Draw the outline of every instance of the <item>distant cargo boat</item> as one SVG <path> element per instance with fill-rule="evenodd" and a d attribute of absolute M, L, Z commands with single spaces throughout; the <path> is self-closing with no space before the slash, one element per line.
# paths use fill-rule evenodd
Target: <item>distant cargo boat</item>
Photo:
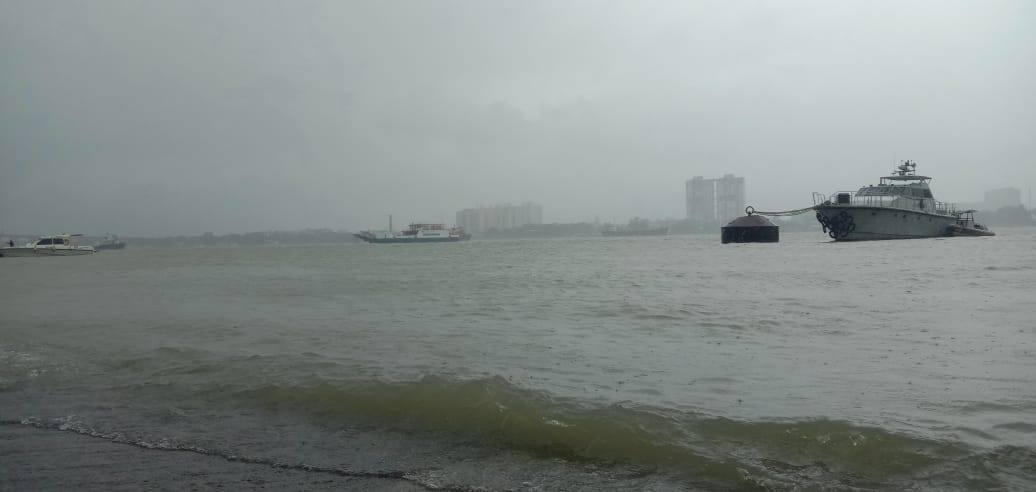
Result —
<path fill-rule="evenodd" d="M 456 242 L 470 239 L 470 234 L 465 233 L 464 229 L 459 227 L 448 228 L 443 224 L 431 224 L 411 223 L 407 229 L 399 232 L 385 231 L 366 231 L 354 234 L 354 237 L 370 243 L 416 243 L 439 242 Z"/>
<path fill-rule="evenodd" d="M 609 237 L 643 236 L 661 236 L 669 234 L 669 228 L 665 227 L 649 229 L 639 229 L 617 228 L 613 226 L 613 227 L 603 229 L 601 232 L 602 236 Z"/>
<path fill-rule="evenodd" d="M 916 162 L 905 161 L 895 169 L 892 175 L 881 177 L 878 186 L 865 186 L 854 192 L 837 192 L 829 197 L 814 192 L 814 207 L 817 219 L 831 238 L 841 241 L 918 238 L 956 236 L 993 236 L 993 232 L 974 222 L 971 210 L 957 211 L 954 205 L 936 201 L 928 184 L 932 178 L 916 174 Z"/>
<path fill-rule="evenodd" d="M 93 247 L 97 250 L 112 250 L 123 249 L 126 247 L 126 243 L 119 239 L 118 235 L 107 234 L 104 239 Z"/>
<path fill-rule="evenodd" d="M 75 238 L 83 235 L 79 234 L 68 235 L 44 236 L 21 247 L 0 247 L 0 257 L 27 257 L 50 256 L 65 256 L 82 255 L 95 253 L 95 248 L 91 246 L 80 246 Z"/>

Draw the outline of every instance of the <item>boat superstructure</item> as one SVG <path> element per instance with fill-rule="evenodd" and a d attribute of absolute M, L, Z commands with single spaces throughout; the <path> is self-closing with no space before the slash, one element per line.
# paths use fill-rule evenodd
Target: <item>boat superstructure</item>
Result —
<path fill-rule="evenodd" d="M 878 185 L 865 186 L 854 192 L 848 191 L 837 192 L 829 196 L 814 192 L 814 207 L 817 219 L 830 237 L 838 241 L 919 238 L 948 236 L 961 225 L 963 211 L 958 211 L 953 204 L 936 201 L 929 185 L 931 177 L 916 174 L 916 163 L 908 160 L 897 166 L 891 175 L 881 177 Z"/>
<path fill-rule="evenodd" d="M 413 243 L 436 242 L 455 242 L 470 239 L 470 234 L 465 233 L 464 229 L 459 227 L 447 227 L 443 224 L 421 223 L 411 223 L 407 229 L 398 232 L 388 231 L 365 231 L 353 235 L 356 237 L 370 243 Z"/>
<path fill-rule="evenodd" d="M 90 254 L 95 253 L 95 248 L 91 246 L 83 246 L 79 245 L 77 238 L 83 234 L 60 234 L 62 235 L 43 236 L 20 247 L 6 247 L 0 248 L 0 257 L 58 256 L 68 256 Z"/>
<path fill-rule="evenodd" d="M 964 210 L 958 212 L 957 222 L 951 226 L 947 234 L 951 236 L 994 236 L 995 234 L 984 226 L 975 222 L 974 217 L 975 210 Z"/>

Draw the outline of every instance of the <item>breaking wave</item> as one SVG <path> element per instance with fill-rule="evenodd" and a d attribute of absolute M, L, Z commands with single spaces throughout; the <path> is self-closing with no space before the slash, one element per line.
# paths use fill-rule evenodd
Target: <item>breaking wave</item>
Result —
<path fill-rule="evenodd" d="M 115 387 L 135 401 L 151 405 L 174 400 L 193 400 L 203 407 L 213 405 L 241 414 L 266 413 L 314 423 L 329 429 L 348 427 L 399 432 L 430 443 L 473 445 L 525 453 L 532 457 L 634 469 L 709 489 L 867 488 L 1010 489 L 1036 488 L 1036 453 L 1029 447 L 1006 446 L 981 450 L 956 441 L 939 440 L 840 420 L 818 419 L 744 421 L 673 408 L 664 408 L 631 402 L 614 403 L 559 397 L 548 392 L 528 389 L 499 376 L 463 380 L 436 376 L 393 382 L 370 379 L 334 379 L 303 374 L 342 374 L 341 367 L 317 357 L 303 365 L 278 357 L 250 356 L 219 360 L 204 351 L 163 348 L 146 356 L 110 361 L 110 365 L 127 374 L 147 374 L 147 384 L 133 382 Z M 345 467 L 286 462 L 235 451 L 233 441 L 221 442 L 218 447 L 157 437 L 137 438 L 121 434 L 117 423 L 100 432 L 80 421 L 45 421 L 29 419 L 20 424 L 88 435 L 149 449 L 187 451 L 249 463 L 334 474 L 419 480 L 413 472 L 394 470 L 355 471 Z"/>
<path fill-rule="evenodd" d="M 417 381 L 397 383 L 373 382 L 334 382 L 317 379 L 289 385 L 268 384 L 227 395 L 236 404 L 257 405 L 269 411 L 299 413 L 327 423 L 357 423 L 436 436 L 442 433 L 483 444 L 521 450 L 537 456 L 640 466 L 725 486 L 787 486 L 804 483 L 854 487 L 878 487 L 912 482 L 922 475 L 936 479 L 977 453 L 960 443 L 937 441 L 834 420 L 748 422 L 629 403 L 601 405 L 556 398 L 543 392 L 521 388 L 500 377 L 463 381 L 427 376 Z"/>

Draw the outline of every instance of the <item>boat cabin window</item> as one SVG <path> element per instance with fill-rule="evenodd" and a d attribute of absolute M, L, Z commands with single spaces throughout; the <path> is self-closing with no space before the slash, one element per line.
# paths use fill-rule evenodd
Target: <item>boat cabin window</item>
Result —
<path fill-rule="evenodd" d="M 37 242 L 37 245 L 48 245 L 52 244 L 52 239 L 50 238 L 44 238 L 46 239 L 42 239 Z"/>
<path fill-rule="evenodd" d="M 864 196 L 881 195 L 887 194 L 884 187 L 875 187 L 867 187 L 863 188 L 856 194 Z"/>
<path fill-rule="evenodd" d="M 916 198 L 933 198 L 931 191 L 929 189 L 921 188 L 909 188 L 909 196 L 912 196 Z"/>
<path fill-rule="evenodd" d="M 883 187 L 883 194 L 910 197 L 917 197 L 919 198 L 923 196 L 923 190 L 918 188 L 903 186 L 893 186 Z"/>

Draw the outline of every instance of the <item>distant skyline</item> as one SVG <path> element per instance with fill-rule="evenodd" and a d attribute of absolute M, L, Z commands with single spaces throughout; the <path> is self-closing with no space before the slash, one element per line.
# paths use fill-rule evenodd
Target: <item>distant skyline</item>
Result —
<path fill-rule="evenodd" d="M 694 176 L 744 176 L 746 203 L 770 210 L 808 206 L 811 191 L 830 193 L 875 182 L 900 159 L 916 160 L 940 201 L 977 202 L 988 189 L 1019 187 L 1024 203 L 1036 181 L 1036 28 L 1036 3 L 1028 1 L 728 2 L 472 1 L 380 2 L 230 0 L 50 2 L 6 0 L 0 11 L 0 231 L 24 233 L 75 232 L 148 236 L 314 228 L 377 229 L 388 220 L 452 222 L 457 211 L 478 203 L 537 202 L 546 209 L 545 223 L 685 216 L 684 183 Z"/>
<path fill-rule="evenodd" d="M 503 230 L 519 228 L 528 225 L 543 223 L 543 207 L 539 204 L 528 202 L 518 204 L 499 204 L 491 206 L 481 206 L 457 211 L 455 217 L 455 224 L 470 232 L 486 232 L 492 230 Z"/>

